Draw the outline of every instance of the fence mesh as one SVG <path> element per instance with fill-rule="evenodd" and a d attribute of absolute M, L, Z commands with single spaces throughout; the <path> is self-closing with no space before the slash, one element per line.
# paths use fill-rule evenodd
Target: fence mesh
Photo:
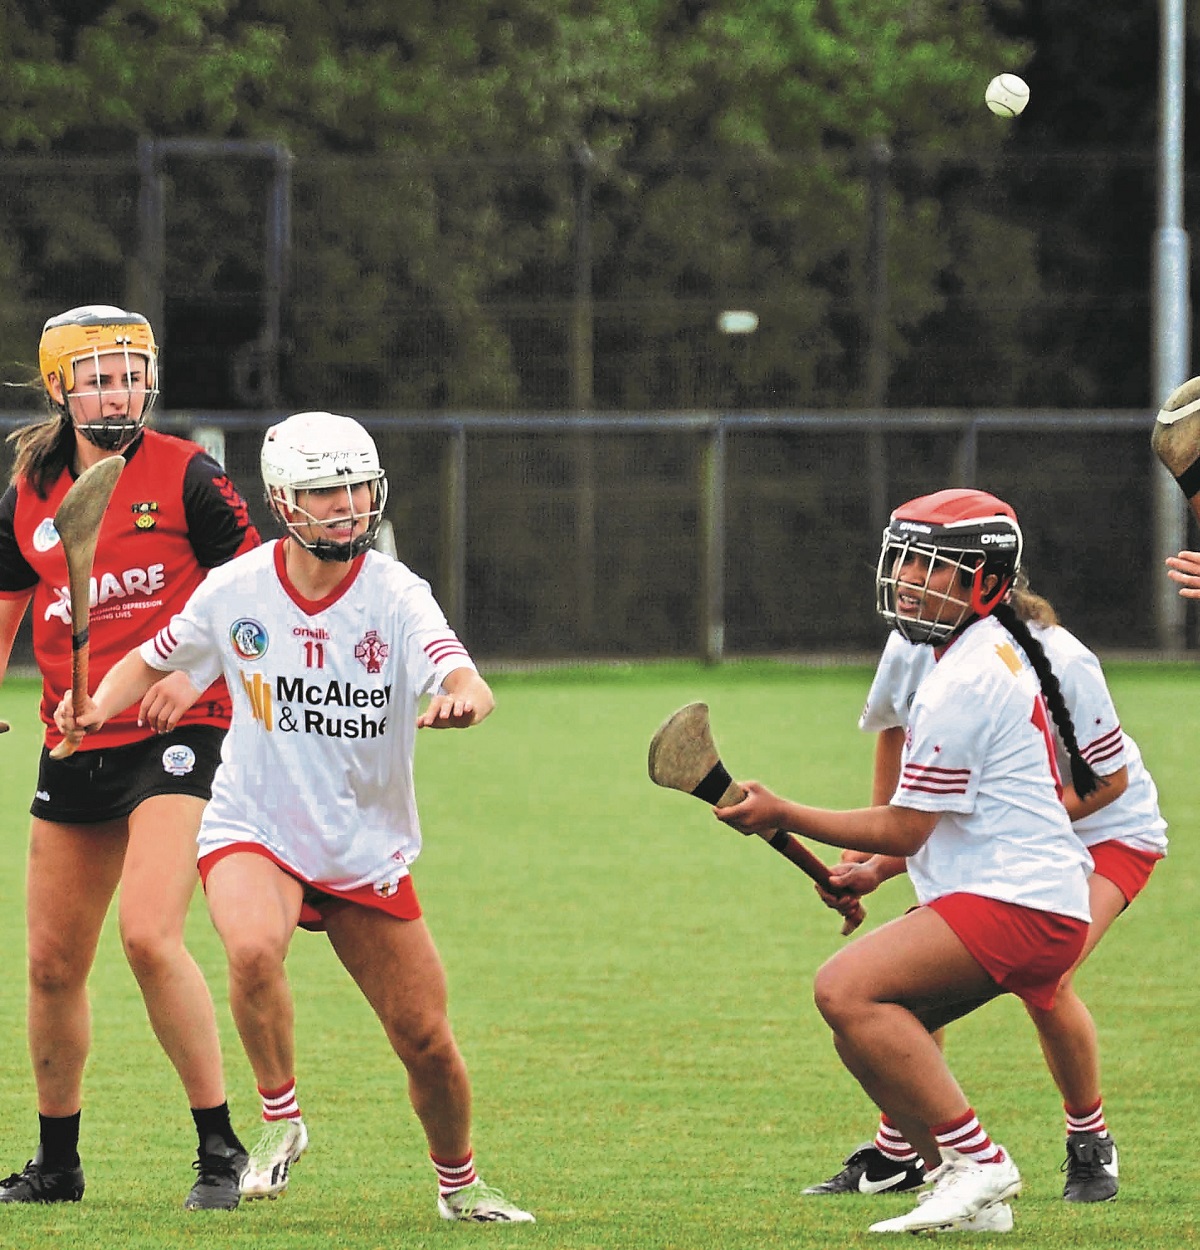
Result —
<path fill-rule="evenodd" d="M 1128 408 L 1145 403 L 1150 390 L 1150 252 L 1156 201 L 1153 154 L 1113 152 L 984 155 L 896 152 L 881 163 L 870 151 L 790 153 L 756 163 L 719 158 L 583 168 L 570 159 L 293 157 L 278 145 L 163 140 L 128 158 L 6 157 L 0 196 L 0 361 L 32 362 L 43 318 L 81 302 L 124 302 L 149 314 L 164 345 L 164 400 L 172 408 L 492 412 L 754 410 L 977 407 Z M 750 309 L 759 319 L 753 334 L 722 334 L 718 315 L 727 309 Z M 0 390 L 0 403 L 19 410 L 28 397 Z"/>
<path fill-rule="evenodd" d="M 1035 586 L 1056 604 L 1064 621 L 1098 648 L 1149 650 L 1156 646 L 1154 608 L 1160 571 L 1153 559 L 1152 457 L 1147 436 L 1149 418 L 1138 413 L 1032 420 L 1020 414 L 936 422 L 914 415 L 890 422 L 810 416 L 511 421 L 486 417 L 422 422 L 361 414 L 377 440 L 391 486 L 388 509 L 401 559 L 429 580 L 456 627 L 480 658 L 525 660 L 709 655 L 714 626 L 728 655 L 872 651 L 883 637 L 874 611 L 873 576 L 881 525 L 896 502 L 952 484 L 975 483 L 1014 503 L 1026 533 L 1026 564 Z M 257 455 L 269 416 L 163 414 L 158 424 L 185 434 L 220 429 L 225 464 L 266 535 L 277 533 L 263 503 Z M 26 638 L 16 659 L 29 660 Z"/>

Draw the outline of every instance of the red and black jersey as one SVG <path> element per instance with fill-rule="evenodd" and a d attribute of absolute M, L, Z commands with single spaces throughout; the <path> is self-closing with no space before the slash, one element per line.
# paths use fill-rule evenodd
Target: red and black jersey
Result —
<path fill-rule="evenodd" d="M 101 524 L 92 574 L 89 672 L 92 689 L 126 652 L 156 633 L 179 611 L 208 571 L 261 542 L 244 501 L 219 464 L 194 443 L 148 429 L 124 454 L 127 461 Z M 65 469 L 44 500 L 24 481 L 11 485 L 0 500 L 0 598 L 32 598 L 34 656 L 43 677 L 42 719 L 47 725 L 46 744 L 55 745 L 60 739 L 52 713 L 71 684 L 71 628 L 67 565 L 52 518 L 75 477 Z M 211 685 L 180 722 L 228 727 L 232 708 L 223 679 Z M 80 750 L 119 745 L 148 737 L 148 729 L 138 727 L 136 704 L 83 741 Z"/>

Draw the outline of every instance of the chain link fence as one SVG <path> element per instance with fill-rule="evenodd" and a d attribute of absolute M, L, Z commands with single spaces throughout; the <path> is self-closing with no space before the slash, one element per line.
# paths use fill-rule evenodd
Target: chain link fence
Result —
<path fill-rule="evenodd" d="M 1156 198 L 1152 152 L 920 153 L 885 149 L 795 152 L 753 162 L 722 157 L 605 164 L 581 147 L 553 160 L 506 154 L 419 159 L 294 156 L 277 143 L 150 139 L 127 158 L 6 157 L 0 187 L 0 362 L 33 362 L 37 328 L 47 316 L 83 302 L 122 302 L 149 314 L 164 345 L 164 399 L 168 408 L 377 410 L 421 414 L 472 411 L 513 413 L 954 408 L 1137 408 L 1150 397 L 1150 251 Z M 722 333 L 720 314 L 731 309 L 755 314 L 750 333 Z M 19 410 L 29 399 L 19 390 L 0 390 L 0 403 Z"/>
<path fill-rule="evenodd" d="M 469 416 L 419 419 L 359 413 L 377 440 L 392 488 L 387 509 L 401 560 L 429 580 L 453 624 L 480 659 L 501 661 L 806 654 L 859 655 L 877 650 L 884 635 L 874 609 L 874 572 L 880 533 L 891 506 L 948 485 L 975 484 L 1013 503 L 1026 533 L 1026 563 L 1035 587 L 1054 602 L 1065 622 L 1098 650 L 1153 650 L 1154 600 L 1163 574 L 1153 557 L 1149 413 L 1032 413 L 671 415 L 611 418 Z M 257 461 L 264 429 L 281 414 L 162 413 L 158 427 L 197 438 L 220 455 L 266 536 L 277 533 L 263 502 Z M 27 639 L 18 648 L 17 662 L 29 660 Z"/>

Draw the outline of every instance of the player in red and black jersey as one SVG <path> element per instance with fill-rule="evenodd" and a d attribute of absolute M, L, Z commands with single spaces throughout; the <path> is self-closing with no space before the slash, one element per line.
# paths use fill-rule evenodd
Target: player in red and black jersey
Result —
<path fill-rule="evenodd" d="M 79 473 L 105 457 L 120 455 L 127 460 L 100 528 L 93 569 L 89 669 L 94 683 L 134 645 L 168 622 L 210 570 L 260 543 L 244 502 L 218 463 L 195 444 L 143 427 L 158 392 L 157 346 L 146 318 L 111 306 L 93 305 L 71 310 L 46 322 L 39 348 L 41 378 L 51 416 L 16 432 L 13 481 L 0 500 L 0 678 L 6 669 L 17 630 L 31 604 L 35 658 L 43 678 L 42 716 L 47 730 L 33 804 L 27 895 L 30 1047 L 39 1103 L 40 1141 L 33 1161 L 0 1183 L 0 1202 L 72 1202 L 83 1196 L 84 1179 L 78 1151 L 83 1072 L 90 1039 L 87 982 L 104 919 L 119 881 L 122 885 L 118 919 L 126 954 L 140 987 L 153 1028 L 185 1087 L 199 1136 L 197 1178 L 184 1204 L 188 1209 L 235 1208 L 247 1154 L 231 1126 L 212 1000 L 199 968 L 182 942 L 185 916 L 197 881 L 195 838 L 232 710 L 223 681 L 199 695 L 175 675 L 158 684 L 146 700 L 188 707 L 175 731 L 159 736 L 139 723 L 139 708 L 112 721 L 65 759 L 53 760 L 48 751 L 60 741 L 52 713 L 71 682 L 71 624 L 66 561 L 52 516 Z"/>

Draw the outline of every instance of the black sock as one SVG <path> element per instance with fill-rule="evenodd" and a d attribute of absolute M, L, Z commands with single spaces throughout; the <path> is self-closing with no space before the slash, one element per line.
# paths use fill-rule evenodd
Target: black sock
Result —
<path fill-rule="evenodd" d="M 64 1117 L 52 1117 L 39 1114 L 39 1127 L 42 1162 L 49 1170 L 59 1170 L 79 1166 L 78 1144 L 80 1131 L 81 1111 Z"/>
<path fill-rule="evenodd" d="M 219 1137 L 227 1146 L 244 1151 L 244 1147 L 232 1128 L 227 1101 L 215 1107 L 199 1109 L 192 1107 L 192 1114 L 198 1134 L 200 1150 L 205 1152 L 207 1139 L 211 1136 Z"/>

